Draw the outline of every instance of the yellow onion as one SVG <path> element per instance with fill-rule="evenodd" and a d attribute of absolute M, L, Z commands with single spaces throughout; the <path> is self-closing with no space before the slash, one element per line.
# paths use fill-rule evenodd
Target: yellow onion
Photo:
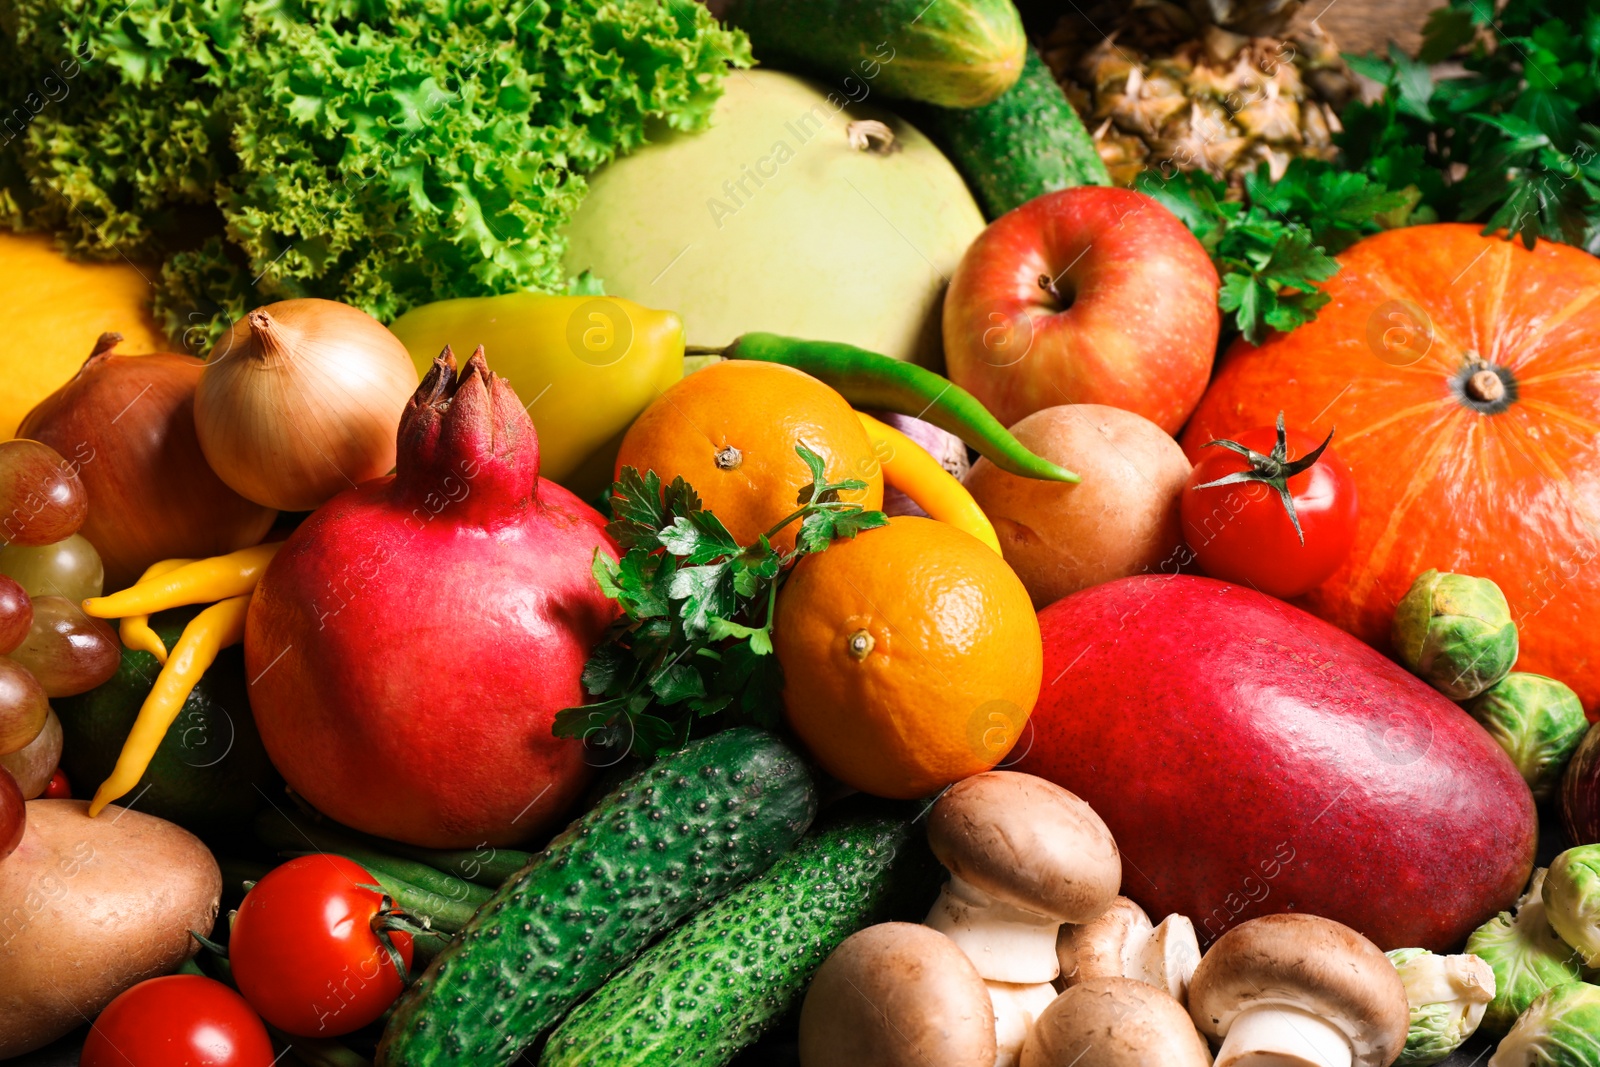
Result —
<path fill-rule="evenodd" d="M 125 357 L 113 351 L 122 336 L 106 333 L 77 374 L 29 412 L 19 427 L 19 435 L 50 445 L 74 467 L 88 494 L 88 513 L 80 532 L 94 547 L 104 564 L 104 591 L 111 592 L 130 584 L 153 562 L 173 557 L 194 558 L 223 554 L 258 543 L 272 525 L 276 513 L 236 494 L 209 468 L 195 435 L 195 394 L 204 364 L 192 356 L 163 353 Z"/>
<path fill-rule="evenodd" d="M 340 491 L 388 472 L 394 466 L 399 419 L 419 380 L 408 351 L 392 333 L 365 312 L 340 302 L 297 298 L 256 309 L 237 322 L 211 351 L 196 395 L 195 416 L 200 445 L 211 466 L 228 486 L 248 499 L 281 510 L 302 511 L 317 507 Z"/>

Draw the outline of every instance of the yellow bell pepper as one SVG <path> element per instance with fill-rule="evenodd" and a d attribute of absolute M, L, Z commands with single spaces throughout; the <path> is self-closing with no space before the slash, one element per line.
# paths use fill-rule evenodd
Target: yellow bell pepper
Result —
<path fill-rule="evenodd" d="M 856 412 L 872 443 L 881 466 L 885 486 L 898 489 L 924 510 L 933 519 L 947 523 L 976 537 L 998 554 L 1002 554 L 996 531 L 973 497 L 930 453 L 898 430 L 862 412 Z"/>
<path fill-rule="evenodd" d="M 539 434 L 541 474 L 588 498 L 610 485 L 613 464 L 624 431 L 657 395 L 684 375 L 683 323 L 676 313 L 653 310 L 621 298 L 514 293 L 501 296 L 440 301 L 411 310 L 390 325 L 423 375 L 447 343 L 459 354 L 483 345 L 490 369 L 508 380 L 527 407 Z"/>

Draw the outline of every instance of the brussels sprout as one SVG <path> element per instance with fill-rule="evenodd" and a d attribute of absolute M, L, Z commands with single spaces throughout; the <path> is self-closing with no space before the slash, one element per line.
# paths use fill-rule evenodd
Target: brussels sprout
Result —
<path fill-rule="evenodd" d="M 1536 998 L 1517 1021 L 1488 1062 L 1488 1067 L 1600 1067 L 1600 987 L 1586 983 L 1568 983 L 1554 987 Z"/>
<path fill-rule="evenodd" d="M 1555 858 L 1548 870 L 1542 893 L 1548 919 L 1553 930 L 1581 956 L 1586 966 L 1593 967 L 1600 963 L 1600 843 L 1570 848 Z"/>
<path fill-rule="evenodd" d="M 1399 1067 L 1426 1067 L 1443 1061 L 1477 1029 L 1496 990 L 1493 970 L 1483 960 L 1471 955 L 1440 956 L 1420 948 L 1402 948 L 1386 953 L 1403 980 L 1410 1009 L 1410 1022 L 1406 1044 L 1395 1064 Z"/>
<path fill-rule="evenodd" d="M 1550 926 L 1542 896 L 1546 870 L 1535 870 L 1527 891 L 1517 903 L 1513 913 L 1503 912 L 1474 931 L 1467 940 L 1466 951 L 1486 961 L 1495 973 L 1495 992 L 1481 1024 L 1485 1032 L 1503 1035 L 1525 1008 L 1548 988 L 1581 979 L 1581 960 L 1576 951 L 1562 941 Z"/>
<path fill-rule="evenodd" d="M 1483 725 L 1515 763 L 1538 801 L 1551 797 L 1567 762 L 1580 743 L 1589 725 L 1580 701 L 1574 691 L 1559 681 L 1538 674 L 1513 672 L 1464 705 L 1466 710 Z"/>
<path fill-rule="evenodd" d="M 1392 630 L 1393 643 L 1403 664 L 1450 698 L 1461 701 L 1475 696 L 1504 677 L 1515 663 L 1518 650 L 1517 634 L 1507 601 L 1497 585 L 1490 580 L 1430 570 L 1419 576 L 1397 607 Z"/>

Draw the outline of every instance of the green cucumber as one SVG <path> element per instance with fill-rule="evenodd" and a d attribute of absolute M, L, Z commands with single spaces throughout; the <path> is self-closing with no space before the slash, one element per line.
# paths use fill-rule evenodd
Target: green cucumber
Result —
<path fill-rule="evenodd" d="M 631 777 L 560 834 L 525 869 L 504 884 L 398 1002 L 378 1050 L 378 1067 L 502 1067 L 665 930 L 769 867 L 800 838 L 816 813 L 816 788 L 801 758 L 773 735 L 753 728 L 734 728 L 694 742 Z"/>
<path fill-rule="evenodd" d="M 942 147 L 966 179 L 988 219 L 995 218 L 1042 194 L 1079 185 L 1111 185 L 1110 177 L 1090 135 L 1038 53 L 1030 46 L 1020 80 L 1001 97 L 986 106 L 970 109 L 922 108 L 912 116 L 920 128 Z"/>
<path fill-rule="evenodd" d="M 993 102 L 1017 81 L 1027 45 L 1022 20 L 1012 0 L 872 0 L 733 0 L 722 17 L 748 34 L 754 54 L 765 65 L 821 76 L 858 103 L 867 92 L 952 108 L 969 108 Z"/>
<path fill-rule="evenodd" d="M 686 921 L 569 1014 L 547 1043 L 539 1067 L 637 1067 L 678 1062 L 720 1067 L 769 1029 L 799 1001 L 814 972 L 841 941 L 863 927 L 895 916 L 917 919 L 931 900 L 943 873 L 926 846 L 923 833 L 906 817 L 872 815 L 849 817 L 814 833 L 763 875 Z"/>

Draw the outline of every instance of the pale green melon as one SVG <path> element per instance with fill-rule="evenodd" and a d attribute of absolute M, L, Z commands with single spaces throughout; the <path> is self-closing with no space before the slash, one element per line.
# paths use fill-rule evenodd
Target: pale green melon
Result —
<path fill-rule="evenodd" d="M 786 74 L 756 70 L 731 72 L 707 132 L 670 135 L 599 170 L 569 232 L 568 268 L 573 273 L 591 269 L 611 294 L 681 314 L 690 345 L 724 345 L 743 332 L 764 331 L 842 342 L 936 366 L 940 364 L 939 308 L 948 278 L 985 221 L 957 171 L 930 141 L 908 123 L 878 108 L 854 104 L 843 94 Z M 866 119 L 888 125 L 897 148 L 889 152 L 851 145 L 850 129 Z M 852 80 L 858 98 L 872 83 Z"/>

